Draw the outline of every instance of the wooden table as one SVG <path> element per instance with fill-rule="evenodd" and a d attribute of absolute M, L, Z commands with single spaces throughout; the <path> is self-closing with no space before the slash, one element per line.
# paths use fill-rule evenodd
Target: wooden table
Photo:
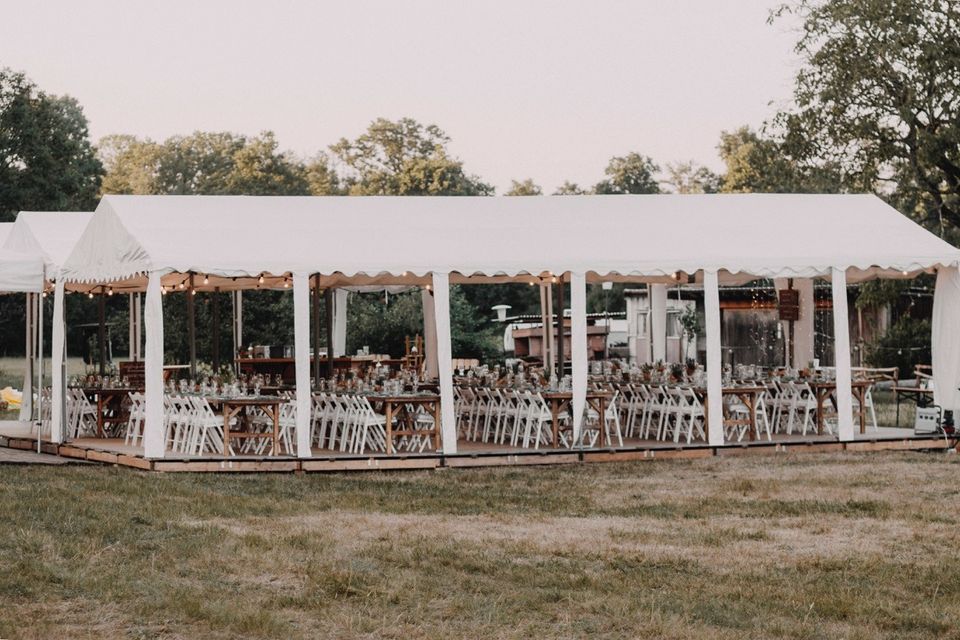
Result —
<path fill-rule="evenodd" d="M 256 396 L 226 397 L 217 396 L 208 398 L 208 402 L 220 404 L 224 421 L 223 455 L 227 456 L 230 451 L 230 439 L 271 438 L 271 455 L 277 455 L 279 447 L 279 413 L 280 405 L 287 402 L 286 398 L 275 396 Z M 250 414 L 248 409 L 252 407 L 259 408 L 272 420 L 273 424 L 272 432 L 255 432 L 250 430 Z M 243 426 L 247 428 L 233 431 L 230 428 L 230 420 L 237 416 L 237 427 Z"/>
<path fill-rule="evenodd" d="M 759 385 L 746 386 L 722 387 L 722 396 L 735 396 L 748 408 L 749 416 L 745 419 L 731 419 L 724 414 L 724 425 L 749 427 L 749 440 L 756 440 L 757 434 L 756 414 L 757 400 L 768 389 Z M 693 390 L 698 396 L 704 408 L 704 428 L 709 429 L 709 416 L 706 387 L 697 387 Z"/>
<path fill-rule="evenodd" d="M 823 435 L 823 410 L 825 402 L 829 397 L 836 410 L 837 404 L 835 395 L 836 389 L 836 380 L 831 381 L 812 381 L 808 383 L 816 398 L 817 403 L 816 418 L 817 434 Z M 866 412 L 865 401 L 867 390 L 872 386 L 873 382 L 868 380 L 852 380 L 850 389 L 859 402 L 859 425 L 861 434 L 866 433 Z"/>
<path fill-rule="evenodd" d="M 96 409 L 97 431 L 98 437 L 102 438 L 106 437 L 106 424 L 121 424 L 127 421 L 122 411 L 122 401 L 129 393 L 142 392 L 144 389 L 119 387 L 80 387 L 86 396 L 96 398 Z M 115 410 L 111 415 L 106 415 L 109 410 Z"/>
<path fill-rule="evenodd" d="M 559 437 L 560 425 L 559 420 L 561 413 L 569 408 L 573 397 L 572 392 L 542 392 L 542 396 L 550 405 L 552 420 L 552 443 L 554 448 L 559 447 Z M 613 395 L 609 392 L 588 391 L 586 395 L 586 403 L 597 412 L 600 417 L 601 424 L 599 432 L 598 446 L 602 447 L 604 443 L 605 425 L 604 426 L 606 403 Z"/>
<path fill-rule="evenodd" d="M 749 428 L 749 440 L 756 440 L 758 431 L 756 421 L 756 409 L 758 397 L 767 391 L 765 387 L 757 385 L 745 386 L 723 387 L 721 395 L 737 397 L 747 408 L 749 414 L 747 419 L 731 419 L 724 415 L 724 425 L 739 426 L 745 426 Z M 709 428 L 708 404 L 706 400 L 706 390 L 703 391 L 704 419 L 705 428 Z"/>
<path fill-rule="evenodd" d="M 385 416 L 386 452 L 389 456 L 394 453 L 393 436 L 429 435 L 433 438 L 434 451 L 440 450 L 440 396 L 436 394 L 406 394 L 384 396 L 372 394 L 368 396 L 370 402 L 375 402 L 381 407 Z M 416 427 L 415 411 L 416 407 L 426 407 L 433 417 L 433 429 L 420 429 Z M 404 423 L 403 428 L 394 429 L 393 424 L 394 418 Z"/>

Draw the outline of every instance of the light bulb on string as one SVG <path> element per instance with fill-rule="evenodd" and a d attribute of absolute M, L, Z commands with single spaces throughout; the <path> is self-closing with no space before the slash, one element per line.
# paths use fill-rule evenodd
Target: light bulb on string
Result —
<path fill-rule="evenodd" d="M 258 281 L 259 284 L 263 284 L 265 280 L 263 274 L 260 274 Z"/>
<path fill-rule="evenodd" d="M 209 280 L 208 276 L 205 275 L 203 280 L 203 284 L 205 285 L 209 284 Z"/>

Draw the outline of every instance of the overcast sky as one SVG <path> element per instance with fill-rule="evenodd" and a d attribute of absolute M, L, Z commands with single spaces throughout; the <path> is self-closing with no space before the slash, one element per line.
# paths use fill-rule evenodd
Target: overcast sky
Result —
<path fill-rule="evenodd" d="M 788 101 L 797 64 L 792 48 L 797 35 L 790 23 L 765 24 L 775 0 L 494 1 L 414 0 L 311 2 L 212 0 L 0 2 L 0 65 L 26 72 L 43 90 L 75 96 L 86 110 L 94 140 L 111 133 L 129 133 L 158 139 L 199 130 L 226 130 L 250 134 L 273 129 L 284 148 L 307 156 L 345 136 L 354 138 L 376 117 L 410 117 L 440 126 L 453 138 L 452 149 L 469 170 L 504 190 L 512 178 L 532 178 L 549 193 L 566 178 L 587 186 L 599 180 L 609 157 L 637 150 L 662 163 L 692 159 L 719 169 L 716 147 L 720 132 L 746 124 L 757 126 Z"/>

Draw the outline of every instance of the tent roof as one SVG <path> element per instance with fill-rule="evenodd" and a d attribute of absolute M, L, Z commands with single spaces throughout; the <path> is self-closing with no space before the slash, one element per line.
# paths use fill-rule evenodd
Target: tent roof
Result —
<path fill-rule="evenodd" d="M 43 261 L 37 254 L 12 251 L 0 248 L 0 292 L 6 293 L 19 292 L 41 292 L 43 285 Z M 0 247 L 3 247 L 13 228 L 15 223 L 0 223 Z"/>
<path fill-rule="evenodd" d="M 18 215 L 6 239 L 1 246 L 6 250 L 41 256 L 48 273 L 51 277 L 55 275 L 72 250 L 93 216 L 93 212 L 46 212 L 22 211 Z"/>
<path fill-rule="evenodd" d="M 711 268 L 761 277 L 826 275 L 832 267 L 846 269 L 851 280 L 906 272 L 910 274 L 960 262 L 960 252 L 872 195 L 717 194 L 532 197 L 367 197 L 105 196 L 63 267 L 64 278 L 80 282 L 111 282 L 149 272 L 194 272 L 232 277 L 290 273 L 423 275 L 435 271 L 508 276 L 570 271 L 639 276 L 668 276 Z"/>

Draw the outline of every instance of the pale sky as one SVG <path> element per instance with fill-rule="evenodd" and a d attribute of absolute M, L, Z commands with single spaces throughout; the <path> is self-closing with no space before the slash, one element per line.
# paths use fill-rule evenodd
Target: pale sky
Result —
<path fill-rule="evenodd" d="M 599 180 L 609 157 L 639 150 L 662 164 L 692 159 L 719 170 L 716 148 L 720 132 L 746 124 L 758 126 L 789 100 L 797 62 L 792 50 L 797 35 L 790 22 L 765 23 L 776 0 L 495 1 L 405 0 L 318 2 L 213 0 L 0 2 L 0 65 L 23 71 L 47 92 L 73 95 L 84 106 L 94 140 L 111 133 L 128 133 L 158 139 L 199 130 L 223 130 L 251 134 L 273 129 L 282 147 L 306 157 L 343 137 L 356 137 L 375 117 L 410 117 L 440 126 L 453 138 L 452 151 L 474 172 L 503 192 L 512 179 L 532 178 L 549 193 L 566 178 L 586 186 Z"/>

